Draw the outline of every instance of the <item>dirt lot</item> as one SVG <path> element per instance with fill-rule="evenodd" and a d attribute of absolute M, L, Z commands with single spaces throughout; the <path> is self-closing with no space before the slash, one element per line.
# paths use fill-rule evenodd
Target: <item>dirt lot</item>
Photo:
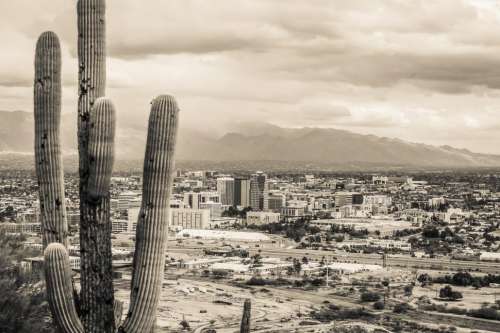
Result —
<path fill-rule="evenodd" d="M 296 326 L 301 320 L 297 315 L 298 312 L 307 312 L 314 306 L 310 302 L 299 300 L 291 300 L 281 299 L 261 289 L 254 293 L 245 289 L 212 282 L 202 282 L 181 279 L 177 280 L 164 280 L 162 295 L 159 307 L 158 326 L 163 330 L 171 332 L 180 328 L 180 323 L 184 318 L 195 332 L 200 332 L 202 328 L 210 327 L 212 321 L 218 332 L 236 332 L 241 319 L 243 302 L 247 298 L 252 299 L 252 316 L 254 329 L 259 329 Z M 116 297 L 125 302 L 125 307 L 128 307 L 128 301 L 130 290 L 130 276 L 124 276 L 124 278 L 116 282 Z"/>
<path fill-rule="evenodd" d="M 414 297 L 417 298 L 421 296 L 427 296 L 436 303 L 456 307 L 467 309 L 475 309 L 480 308 L 483 303 L 494 303 L 496 299 L 500 299 L 500 288 L 486 288 L 476 289 L 472 287 L 462 287 L 452 286 L 453 289 L 462 293 L 463 299 L 456 301 L 451 301 L 447 302 L 436 300 L 435 299 L 439 294 L 439 290 L 445 286 L 444 284 L 434 284 L 430 286 L 422 287 L 418 286 L 414 288 L 413 293 Z"/>

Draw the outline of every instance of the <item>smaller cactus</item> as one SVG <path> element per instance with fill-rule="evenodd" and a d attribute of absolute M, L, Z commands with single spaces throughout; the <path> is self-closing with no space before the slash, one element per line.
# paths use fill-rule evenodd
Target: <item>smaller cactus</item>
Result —
<path fill-rule="evenodd" d="M 240 329 L 240 333 L 249 333 L 250 331 L 251 311 L 251 301 L 250 299 L 246 299 L 244 303 L 243 315 L 242 317 Z"/>
<path fill-rule="evenodd" d="M 73 297 L 73 289 L 69 257 L 64 245 L 57 243 L 50 243 L 44 252 L 45 270 L 45 275 L 47 287 L 47 295 L 48 299 L 54 319 L 58 327 L 65 333 L 83 333 L 84 329 L 78 317 Z"/>

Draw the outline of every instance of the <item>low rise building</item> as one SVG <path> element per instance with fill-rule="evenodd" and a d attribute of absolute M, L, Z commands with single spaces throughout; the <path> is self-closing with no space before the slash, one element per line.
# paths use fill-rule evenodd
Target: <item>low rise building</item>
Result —
<path fill-rule="evenodd" d="M 246 215 L 246 219 L 247 225 L 253 225 L 251 224 L 259 225 L 263 224 L 276 223 L 280 222 L 280 213 L 264 212 L 255 212 L 249 211 Z"/>

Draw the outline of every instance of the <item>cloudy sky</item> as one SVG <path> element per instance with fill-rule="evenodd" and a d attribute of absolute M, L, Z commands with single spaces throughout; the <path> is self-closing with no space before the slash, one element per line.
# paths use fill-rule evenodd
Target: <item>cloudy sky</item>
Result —
<path fill-rule="evenodd" d="M 182 126 L 220 134 L 241 122 L 262 121 L 288 127 L 332 127 L 438 145 L 446 144 L 475 151 L 500 153 L 500 6 L 500 0 L 280 0 L 107 0 L 108 52 L 108 95 L 116 103 L 121 123 L 145 123 L 150 100 L 157 94 L 168 93 L 176 95 L 182 110 Z M 38 35 L 46 29 L 59 33 L 63 48 L 64 112 L 76 112 L 77 81 L 76 42 L 76 0 L 2 0 L 0 4 L 0 37 L 3 46 L 0 55 L 0 110 L 32 110 L 32 89 L 34 48 Z"/>

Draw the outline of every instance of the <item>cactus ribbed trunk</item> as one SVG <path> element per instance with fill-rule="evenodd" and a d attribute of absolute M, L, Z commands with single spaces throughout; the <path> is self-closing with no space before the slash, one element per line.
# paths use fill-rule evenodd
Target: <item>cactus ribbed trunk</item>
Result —
<path fill-rule="evenodd" d="M 59 243 L 51 243 L 46 249 L 44 253 L 45 267 L 45 273 L 47 288 L 47 295 L 52 314 L 59 328 L 65 333 L 83 333 L 84 331 L 77 313 L 73 297 L 73 287 L 71 277 L 71 272 L 68 254 L 64 246 Z"/>
<path fill-rule="evenodd" d="M 251 301 L 250 299 L 246 299 L 244 303 L 243 315 L 242 317 L 240 329 L 240 333 L 248 333 L 250 332 L 251 312 Z"/>
<path fill-rule="evenodd" d="M 95 196 L 89 193 L 89 180 L 93 177 L 110 177 L 110 174 L 96 176 L 91 174 L 91 159 L 89 154 L 90 124 L 90 113 L 97 98 L 105 96 L 106 66 L 105 35 L 105 0 L 79 0 L 77 4 L 78 22 L 78 54 L 79 70 L 78 131 L 79 153 L 80 199 L 80 237 L 81 259 L 81 282 L 80 313 L 82 322 L 86 332 L 112 332 L 114 328 L 113 295 L 113 286 L 111 264 L 111 238 L 110 207 L 109 194 L 105 193 Z"/>
<path fill-rule="evenodd" d="M 61 148 L 59 140 L 60 134 L 61 98 L 61 55 L 59 39 L 54 32 L 44 32 L 39 38 L 36 46 L 34 92 L 35 142 L 35 158 L 36 170 L 39 188 L 40 212 L 44 249 L 49 243 L 57 242 L 67 246 L 67 228 Z"/>
<path fill-rule="evenodd" d="M 164 270 L 168 223 L 168 213 L 174 163 L 174 152 L 178 121 L 178 105 L 172 96 L 159 96 L 153 100 L 149 121 L 148 134 L 143 173 L 143 192 L 142 203 L 137 225 L 136 238 L 136 248 L 134 256 L 133 275 L 131 287 L 130 305 L 126 320 L 119 332 L 133 333 L 138 332 L 151 332 L 154 328 L 156 312 L 161 290 Z"/>

